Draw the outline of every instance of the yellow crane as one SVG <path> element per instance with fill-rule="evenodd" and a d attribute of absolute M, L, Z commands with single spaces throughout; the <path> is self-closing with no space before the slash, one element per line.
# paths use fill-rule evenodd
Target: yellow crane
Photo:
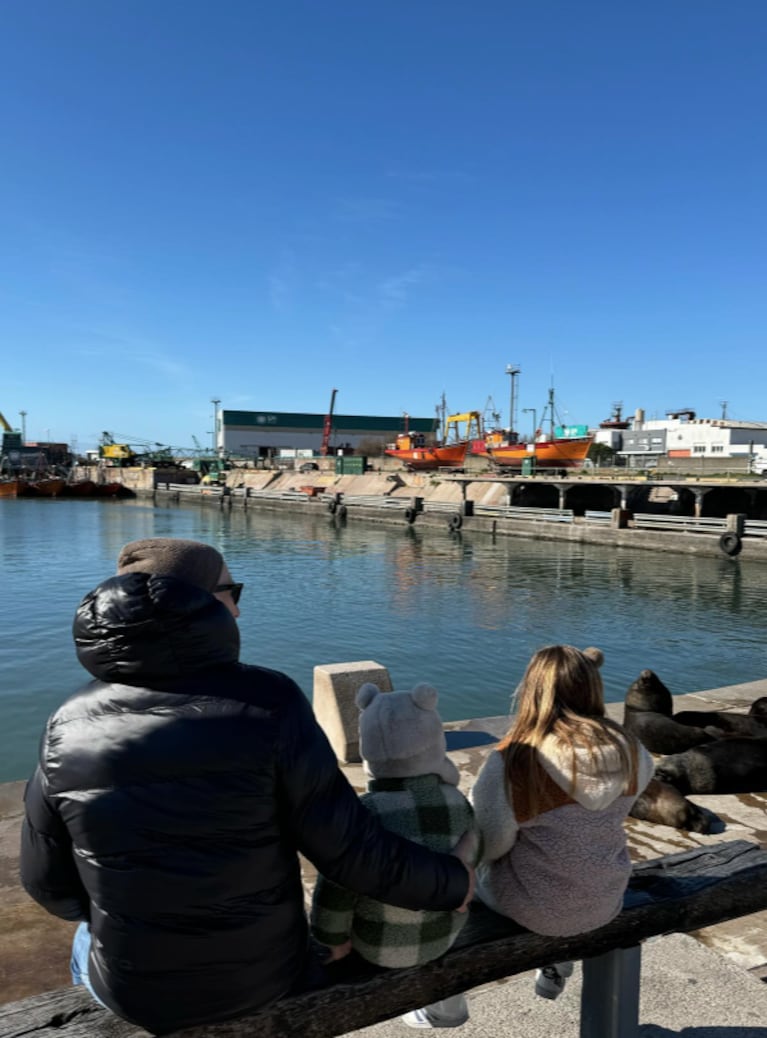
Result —
<path fill-rule="evenodd" d="M 14 431 L 10 424 L 7 421 L 1 411 L 0 413 L 0 427 L 6 432 L 12 432 Z"/>

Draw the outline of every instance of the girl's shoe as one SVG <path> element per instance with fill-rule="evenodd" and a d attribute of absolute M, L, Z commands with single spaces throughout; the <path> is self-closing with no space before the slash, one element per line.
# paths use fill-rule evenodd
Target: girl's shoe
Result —
<path fill-rule="evenodd" d="M 561 962 L 536 971 L 535 978 L 535 992 L 538 996 L 552 1000 L 556 999 L 563 991 L 566 983 L 566 979 L 572 975 L 574 968 L 573 962 Z"/>

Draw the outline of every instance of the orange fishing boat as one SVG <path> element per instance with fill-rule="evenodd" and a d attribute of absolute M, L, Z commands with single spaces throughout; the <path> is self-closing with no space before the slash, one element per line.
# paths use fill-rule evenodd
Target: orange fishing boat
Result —
<path fill-rule="evenodd" d="M 0 498 L 7 497 L 17 497 L 18 493 L 18 480 L 14 479 L 0 479 Z"/>
<path fill-rule="evenodd" d="M 527 442 L 495 446 L 488 446 L 488 453 L 495 464 L 502 467 L 521 469 L 526 459 L 534 459 L 533 468 L 561 469 L 578 468 L 582 467 L 593 440 L 592 436 L 574 438 L 558 437 L 551 439 L 546 437 Z"/>
<path fill-rule="evenodd" d="M 532 439 L 528 441 L 520 440 L 515 432 L 505 434 L 500 431 L 492 431 L 485 439 L 485 451 L 498 467 L 521 470 L 528 461 L 531 469 L 565 469 L 582 468 L 594 438 L 584 427 L 575 427 L 575 435 L 570 435 L 570 430 L 555 431 L 554 416 L 554 390 L 550 388 L 548 404 L 544 411 L 550 410 L 550 430 L 547 435 L 540 428 L 536 430 Z"/>
<path fill-rule="evenodd" d="M 481 417 L 479 412 L 473 411 L 447 416 L 445 423 L 445 431 L 442 441 L 428 445 L 424 433 L 410 433 L 407 428 L 407 419 L 405 431 L 397 436 L 395 443 L 388 446 L 385 450 L 386 455 L 397 458 L 409 469 L 419 471 L 433 470 L 443 468 L 462 468 L 470 442 L 481 434 Z"/>

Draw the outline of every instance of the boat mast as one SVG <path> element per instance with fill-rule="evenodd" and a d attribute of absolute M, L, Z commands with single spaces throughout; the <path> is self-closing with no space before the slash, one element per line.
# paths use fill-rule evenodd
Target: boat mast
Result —
<path fill-rule="evenodd" d="M 550 420 L 550 430 L 549 437 L 552 442 L 554 438 L 555 410 L 554 405 L 554 389 L 552 385 L 548 390 L 549 396 L 548 404 Z"/>
<path fill-rule="evenodd" d="M 510 412 L 509 433 L 512 434 L 516 431 L 516 404 L 517 392 L 516 383 L 521 370 L 519 367 L 513 364 L 507 364 L 506 368 L 506 372 L 510 377 L 511 381 L 510 400 Z"/>
<path fill-rule="evenodd" d="M 440 402 L 436 408 L 440 432 L 441 442 L 445 443 L 447 434 L 446 420 L 447 406 L 444 390 L 442 393 Z"/>

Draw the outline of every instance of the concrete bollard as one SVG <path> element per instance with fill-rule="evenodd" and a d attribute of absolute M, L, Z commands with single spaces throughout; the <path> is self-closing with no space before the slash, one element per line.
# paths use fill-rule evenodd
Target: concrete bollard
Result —
<path fill-rule="evenodd" d="M 739 536 L 743 536 L 745 527 L 745 522 L 748 517 L 747 514 L 731 513 L 726 516 L 726 530 L 737 533 Z"/>
<path fill-rule="evenodd" d="M 338 759 L 344 763 L 359 763 L 358 709 L 354 700 L 360 686 L 366 682 L 373 682 L 385 693 L 393 690 L 388 670 L 374 661 L 358 661 L 314 666 L 313 708 L 316 719 L 324 731 Z"/>
<path fill-rule="evenodd" d="M 613 508 L 611 511 L 611 526 L 616 529 L 624 529 L 628 527 L 629 521 L 632 517 L 632 514 L 629 510 L 621 508 Z"/>

